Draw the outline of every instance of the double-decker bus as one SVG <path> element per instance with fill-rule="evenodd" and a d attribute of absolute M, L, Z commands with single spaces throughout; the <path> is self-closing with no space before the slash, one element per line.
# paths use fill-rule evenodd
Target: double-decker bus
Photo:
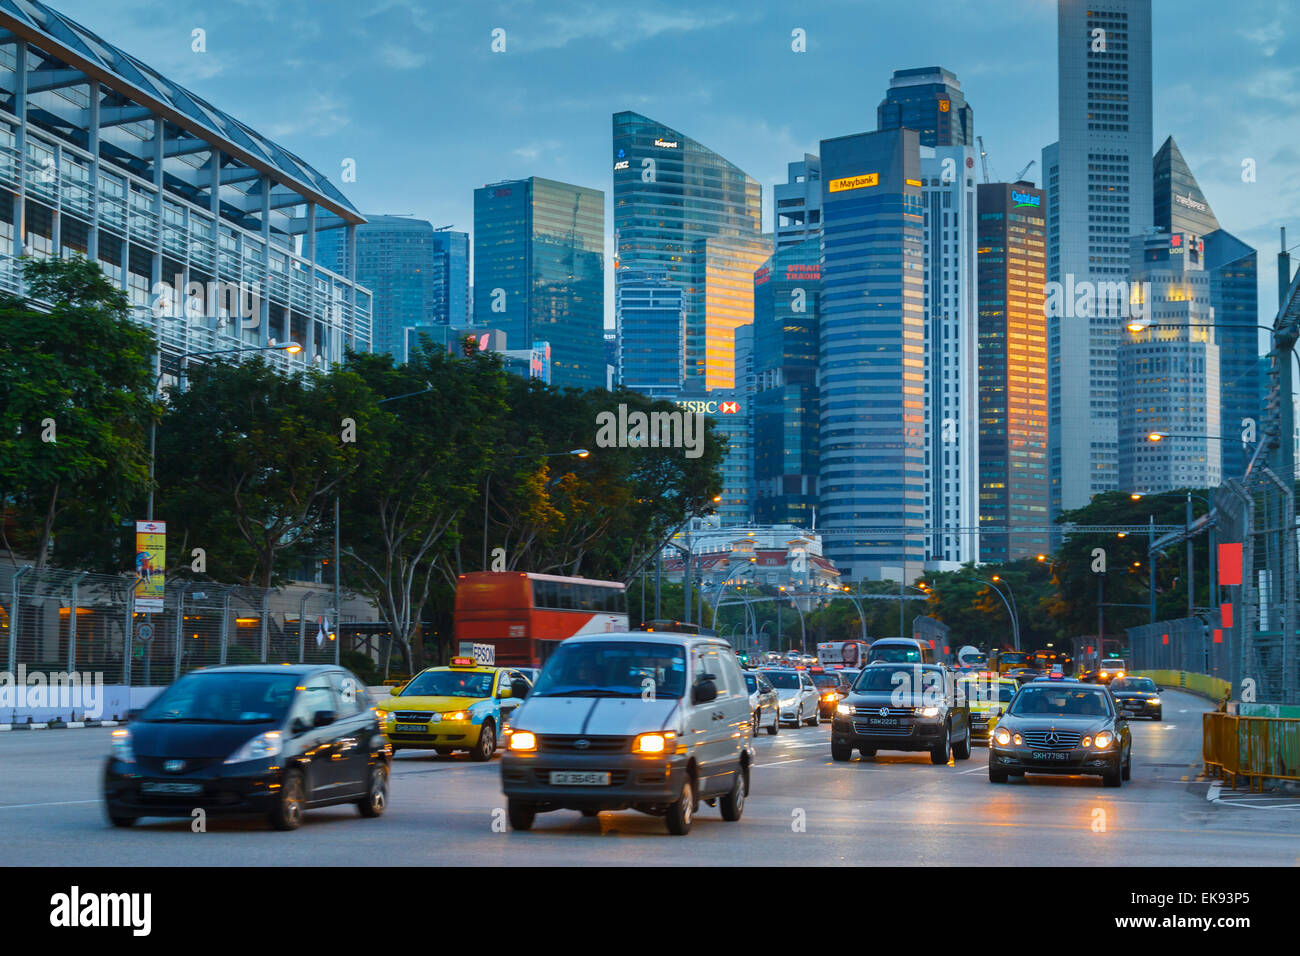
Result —
<path fill-rule="evenodd" d="M 562 640 L 574 635 L 628 630 L 625 587 L 622 583 L 526 572 L 487 572 L 459 574 L 454 606 L 454 641 L 494 645 L 496 665 L 523 667 L 540 667 Z"/>

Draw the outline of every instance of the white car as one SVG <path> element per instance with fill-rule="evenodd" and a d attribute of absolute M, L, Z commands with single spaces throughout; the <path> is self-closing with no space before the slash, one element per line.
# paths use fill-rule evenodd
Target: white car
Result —
<path fill-rule="evenodd" d="M 775 688 L 779 696 L 780 720 L 797 726 L 806 723 L 816 726 L 820 723 L 819 704 L 819 693 L 807 671 L 790 668 L 766 669 L 763 673 Z"/>
<path fill-rule="evenodd" d="M 753 731 L 756 736 L 759 727 L 765 727 L 768 735 L 776 735 L 779 731 L 780 720 L 779 695 L 768 679 L 766 671 L 746 671 L 744 676 L 750 699 L 750 704 L 753 715 Z"/>

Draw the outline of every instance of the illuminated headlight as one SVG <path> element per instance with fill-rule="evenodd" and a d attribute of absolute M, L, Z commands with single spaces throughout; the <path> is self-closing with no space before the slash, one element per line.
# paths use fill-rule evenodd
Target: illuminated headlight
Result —
<path fill-rule="evenodd" d="M 1109 676 L 1107 671 L 1104 670 L 1100 672 L 1100 677 L 1104 678 Z"/>
<path fill-rule="evenodd" d="M 937 717 L 939 714 L 939 708 L 936 706 L 929 706 L 921 709 L 920 713 L 924 717 Z"/>
<path fill-rule="evenodd" d="M 651 732 L 638 735 L 634 740 L 632 749 L 633 753 L 648 754 L 662 754 L 667 752 L 673 745 L 674 732 Z"/>
<path fill-rule="evenodd" d="M 231 764 L 273 757 L 279 754 L 282 749 L 281 733 L 277 731 L 268 731 L 249 740 L 225 760 L 225 764 Z"/>
<path fill-rule="evenodd" d="M 537 745 L 536 737 L 534 733 L 526 731 L 514 730 L 510 737 L 508 745 L 509 750 L 515 752 L 531 752 L 536 750 Z"/>
<path fill-rule="evenodd" d="M 375 712 L 378 719 L 381 723 L 385 722 L 390 716 L 390 712 L 379 708 L 375 708 Z"/>
<path fill-rule="evenodd" d="M 1095 736 L 1094 743 L 1095 748 L 1101 750 L 1107 749 L 1113 741 L 1113 734 L 1108 731 L 1102 731 Z"/>
<path fill-rule="evenodd" d="M 782 708 L 787 708 L 795 706 L 797 700 L 793 698 L 779 701 Z"/>
<path fill-rule="evenodd" d="M 836 713 L 843 715 L 852 715 L 856 713 L 856 705 L 842 702 L 836 705 Z"/>
<path fill-rule="evenodd" d="M 135 763 L 130 731 L 126 729 L 117 729 L 112 732 L 112 752 L 115 759 L 125 763 Z"/>
<path fill-rule="evenodd" d="M 1161 704 L 1161 700 L 1157 695 L 1152 697 L 1148 699 L 1149 704 L 1159 705 Z"/>
<path fill-rule="evenodd" d="M 457 711 L 442 714 L 440 718 L 444 721 L 463 721 L 471 719 L 471 714 L 467 711 Z"/>
<path fill-rule="evenodd" d="M 994 739 L 997 744 L 1004 746 L 1011 744 L 1012 737 L 1011 733 L 1007 730 L 1003 728 L 998 728 L 994 734 Z"/>

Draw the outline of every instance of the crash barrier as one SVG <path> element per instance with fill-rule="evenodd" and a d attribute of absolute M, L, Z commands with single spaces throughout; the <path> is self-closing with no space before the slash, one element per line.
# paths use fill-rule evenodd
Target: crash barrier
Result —
<path fill-rule="evenodd" d="M 1229 693 L 1230 685 L 1227 680 L 1198 673 L 1178 670 L 1143 670 L 1132 672 L 1131 676 L 1150 678 L 1162 687 L 1184 690 L 1216 702 L 1222 701 Z"/>
<path fill-rule="evenodd" d="M 1203 761 L 1206 774 L 1221 777 L 1235 789 L 1243 776 L 1251 791 L 1262 790 L 1265 779 L 1300 781 L 1300 718 L 1243 717 L 1216 711 L 1203 713 Z"/>

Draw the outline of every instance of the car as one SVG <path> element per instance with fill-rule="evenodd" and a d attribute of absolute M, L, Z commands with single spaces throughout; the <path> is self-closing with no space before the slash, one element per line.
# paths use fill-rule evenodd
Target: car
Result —
<path fill-rule="evenodd" d="M 1127 661 L 1120 658 L 1110 658 L 1101 661 L 1096 671 L 1095 679 L 1096 683 L 1106 685 L 1117 679 L 1121 679 L 1126 676 L 1128 668 Z"/>
<path fill-rule="evenodd" d="M 1119 709 L 1123 712 L 1156 720 L 1162 720 L 1162 704 L 1158 687 L 1151 678 L 1128 676 L 1112 681 L 1109 685 L 1111 695 Z"/>
<path fill-rule="evenodd" d="M 753 718 L 753 732 L 755 736 L 763 725 L 769 735 L 779 734 L 780 720 L 779 695 L 765 674 L 753 671 L 745 671 L 744 678 L 749 693 Z"/>
<path fill-rule="evenodd" d="M 764 672 L 768 679 L 777 690 L 780 697 L 780 713 L 782 722 L 798 726 L 808 723 L 816 727 L 820 723 L 819 694 L 808 671 L 791 668 L 774 668 Z"/>
<path fill-rule="evenodd" d="M 972 743 L 969 705 L 951 670 L 940 664 L 883 663 L 869 664 L 862 670 L 846 698 L 837 704 L 831 735 L 831 757 L 837 761 L 849 761 L 855 748 L 864 757 L 874 757 L 879 750 L 929 751 L 932 764 L 947 764 L 950 753 L 957 761 L 970 758 Z"/>
<path fill-rule="evenodd" d="M 1132 757 L 1130 728 L 1107 688 L 1074 680 L 1048 681 L 1023 684 L 991 736 L 988 771 L 992 783 L 1005 783 L 1009 776 L 1023 777 L 1027 773 L 1082 775 L 1100 775 L 1106 787 L 1117 787 L 1130 778 Z"/>
<path fill-rule="evenodd" d="M 663 817 L 669 833 L 683 836 L 691 830 L 701 800 L 720 807 L 724 821 L 740 821 L 750 788 L 753 761 L 752 710 L 744 677 L 729 643 L 718 637 L 694 634 L 614 632 L 568 638 L 553 651 L 534 690 L 514 715 L 515 730 L 500 766 L 510 825 L 521 832 L 531 829 L 538 813 L 570 808 L 594 817 L 602 811 L 632 809 Z"/>
<path fill-rule="evenodd" d="M 423 670 L 390 697 L 378 703 L 377 709 L 384 732 L 395 751 L 401 749 L 432 749 L 444 756 L 467 750 L 474 761 L 487 761 L 493 756 L 512 712 L 530 692 L 532 686 L 517 669 L 482 665 L 468 657 L 457 657 L 447 666 L 435 666 Z"/>
<path fill-rule="evenodd" d="M 1007 671 L 1004 676 L 1022 684 L 1032 681 L 1040 677 L 1041 673 L 1037 669 L 1030 667 L 1017 667 Z"/>
<path fill-rule="evenodd" d="M 934 655 L 927 643 L 911 638 L 881 638 L 872 643 L 867 654 L 867 663 L 883 662 L 898 663 L 935 663 Z"/>
<path fill-rule="evenodd" d="M 978 741 L 986 741 L 1003 713 L 1013 699 L 1020 686 L 1018 681 L 990 671 L 978 671 L 972 674 L 959 674 L 958 686 L 964 690 L 970 711 L 972 739 Z"/>
<path fill-rule="evenodd" d="M 124 726 L 112 730 L 112 751 L 103 769 L 102 788 L 105 811 L 112 826 L 127 828 L 143 817 L 191 817 L 196 808 L 212 814 L 264 814 L 275 829 L 292 830 L 300 826 L 304 810 L 349 803 L 356 805 L 363 817 L 380 817 L 387 806 L 391 752 L 362 683 L 343 667 L 316 665 L 246 665 L 209 667 L 187 673 L 162 691 Z"/>
<path fill-rule="evenodd" d="M 823 671 L 819 672 L 815 667 L 810 673 L 811 678 L 818 692 L 819 719 L 833 719 L 836 704 L 845 696 L 847 689 L 837 671 Z"/>

